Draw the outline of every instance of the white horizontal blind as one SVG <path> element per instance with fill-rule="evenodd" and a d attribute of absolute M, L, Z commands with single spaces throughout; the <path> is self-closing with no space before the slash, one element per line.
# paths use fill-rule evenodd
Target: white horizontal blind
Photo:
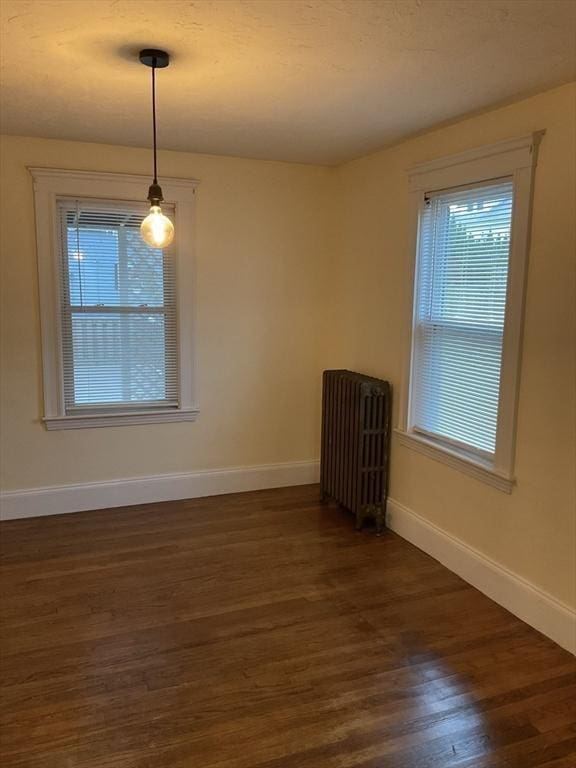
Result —
<path fill-rule="evenodd" d="M 511 179 L 436 193 L 427 196 L 420 219 L 418 266 L 416 287 L 411 400 L 411 424 L 413 429 L 450 444 L 490 457 L 495 453 L 500 387 L 500 377 L 510 245 L 513 187 Z"/>
<path fill-rule="evenodd" d="M 172 248 L 162 250 L 149 247 L 141 238 L 139 227 L 149 207 L 136 202 L 57 199 L 60 240 L 60 290 L 62 354 L 65 412 L 69 414 L 88 412 L 127 412 L 135 410 L 179 407 L 179 395 L 174 252 Z M 174 213 L 166 206 L 168 216 Z"/>

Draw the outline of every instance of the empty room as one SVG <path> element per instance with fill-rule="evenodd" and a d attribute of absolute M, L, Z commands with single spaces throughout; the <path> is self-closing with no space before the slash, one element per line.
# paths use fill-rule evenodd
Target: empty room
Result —
<path fill-rule="evenodd" d="M 4 768 L 576 768 L 576 1 L 560 0 L 0 0 L 1 466 L 0 515 L 0 762 Z"/>

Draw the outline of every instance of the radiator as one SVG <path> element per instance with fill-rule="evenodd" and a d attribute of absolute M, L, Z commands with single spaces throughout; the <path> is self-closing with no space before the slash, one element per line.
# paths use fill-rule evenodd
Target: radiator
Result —
<path fill-rule="evenodd" d="M 373 519 L 378 535 L 384 529 L 388 478 L 388 466 L 390 419 L 390 386 L 388 382 L 345 370 L 328 370 L 323 373 L 321 468 L 321 501 L 332 500 L 349 509 L 355 516 L 357 529 L 361 528 L 366 519 Z"/>

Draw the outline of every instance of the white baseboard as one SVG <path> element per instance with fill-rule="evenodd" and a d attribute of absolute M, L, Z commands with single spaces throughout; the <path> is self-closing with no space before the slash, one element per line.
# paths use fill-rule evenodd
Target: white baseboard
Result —
<path fill-rule="evenodd" d="M 552 596 L 435 525 L 395 500 L 388 499 L 387 520 L 390 529 L 436 559 L 487 596 L 570 652 L 576 655 L 576 612 Z"/>
<path fill-rule="evenodd" d="M 0 494 L 0 519 L 5 520 L 58 514 L 172 500 L 191 498 L 262 489 L 316 483 L 319 475 L 319 461 L 304 461 L 287 463 L 159 475 L 90 483 L 65 485 L 6 492 Z"/>

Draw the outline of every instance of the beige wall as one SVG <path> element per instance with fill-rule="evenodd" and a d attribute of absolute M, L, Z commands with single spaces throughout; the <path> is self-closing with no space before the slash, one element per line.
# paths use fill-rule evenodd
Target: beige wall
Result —
<path fill-rule="evenodd" d="M 323 368 L 345 366 L 390 379 L 398 395 L 404 350 L 403 333 L 410 309 L 407 302 L 409 222 L 406 168 L 423 161 L 545 128 L 536 178 L 519 413 L 516 488 L 510 496 L 404 447 L 393 444 L 391 496 L 564 602 L 576 604 L 574 488 L 575 324 L 575 88 L 566 86 L 421 136 L 336 169 L 165 152 L 160 156 L 163 174 L 200 178 L 197 229 L 197 324 L 200 417 L 198 422 L 47 433 L 42 426 L 40 348 L 32 188 L 26 165 L 148 173 L 150 153 L 144 150 L 25 138 L 4 138 L 2 158 L 2 251 L 3 439 L 4 487 L 10 490 L 202 469 L 313 459 L 318 457 L 320 373 Z"/>
<path fill-rule="evenodd" d="M 162 174 L 200 179 L 197 210 L 197 287 L 198 399 L 201 410 L 198 422 L 49 432 L 42 427 L 41 359 L 32 182 L 26 165 L 149 174 L 151 155 L 147 150 L 19 137 L 2 138 L 2 377 L 3 487 L 10 490 L 196 470 L 315 459 L 318 454 L 320 376 L 325 361 L 321 342 L 323 279 L 329 254 L 329 182 L 334 171 L 312 166 L 163 152 L 159 159 Z"/>
<path fill-rule="evenodd" d="M 392 380 L 398 406 L 404 350 L 403 334 L 410 311 L 408 298 L 410 225 L 406 169 L 412 165 L 477 146 L 519 136 L 538 129 L 546 129 L 536 173 L 520 393 L 516 466 L 517 486 L 510 496 L 393 441 L 391 496 L 419 514 L 565 602 L 576 606 L 575 420 L 575 182 L 575 88 L 572 84 L 432 132 L 339 168 L 339 220 L 342 230 L 335 283 L 341 287 L 336 315 L 341 345 L 336 363 Z"/>

